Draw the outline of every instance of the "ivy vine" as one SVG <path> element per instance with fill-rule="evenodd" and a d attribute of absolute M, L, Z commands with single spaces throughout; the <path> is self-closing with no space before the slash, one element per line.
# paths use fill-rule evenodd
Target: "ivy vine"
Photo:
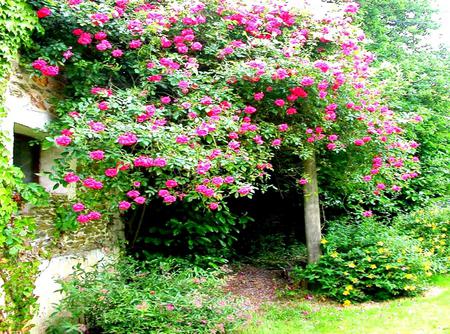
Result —
<path fill-rule="evenodd" d="M 20 216 L 20 209 L 25 203 L 38 204 L 46 200 L 43 190 L 35 184 L 24 184 L 22 171 L 10 164 L 10 154 L 6 146 L 9 139 L 6 133 L 0 130 L 0 277 L 2 285 L 1 290 L 4 297 L 4 305 L 0 305 L 0 332 L 7 333 L 24 333 L 29 331 L 37 300 L 33 292 L 35 279 L 38 273 L 38 262 L 32 251 L 30 243 L 34 236 L 35 224 L 33 218 Z M 31 44 L 31 35 L 39 26 L 36 14 L 25 1 L 17 0 L 0 0 L 0 125 L 6 116 L 6 111 L 4 107 L 4 97 L 13 63 L 17 60 L 18 52 L 20 48 Z"/>

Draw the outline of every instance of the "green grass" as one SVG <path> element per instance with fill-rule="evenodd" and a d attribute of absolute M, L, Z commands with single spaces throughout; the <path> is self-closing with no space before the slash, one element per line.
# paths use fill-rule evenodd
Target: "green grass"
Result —
<path fill-rule="evenodd" d="M 436 334 L 450 333 L 450 276 L 438 276 L 433 279 L 432 290 L 424 296 L 413 298 L 404 298 L 382 303 L 369 303 L 346 307 L 342 307 L 336 304 L 301 300 L 297 301 L 273 303 L 264 307 L 254 318 L 251 323 L 237 332 L 239 334 L 357 334 Z"/>

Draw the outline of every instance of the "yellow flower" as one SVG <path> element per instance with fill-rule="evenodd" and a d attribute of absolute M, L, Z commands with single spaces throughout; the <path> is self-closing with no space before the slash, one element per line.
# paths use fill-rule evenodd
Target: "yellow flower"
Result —
<path fill-rule="evenodd" d="M 350 300 L 346 300 L 343 302 L 343 306 L 350 306 L 351 305 L 351 301 Z"/>
<path fill-rule="evenodd" d="M 378 242 L 377 243 L 378 246 L 383 246 L 384 244 L 384 242 L 380 241 Z"/>
<path fill-rule="evenodd" d="M 329 255 L 333 258 L 339 257 L 338 256 L 339 254 L 335 251 L 333 252 Z"/>
<path fill-rule="evenodd" d="M 347 290 L 346 289 L 343 293 L 343 295 L 348 295 L 351 293 Z"/>
<path fill-rule="evenodd" d="M 409 291 L 407 290 L 413 291 L 417 288 L 416 287 L 412 285 L 407 285 L 404 287 L 404 291 L 405 290 Z"/>
<path fill-rule="evenodd" d="M 349 291 L 353 289 L 353 286 L 351 285 L 347 285 L 346 288 L 346 290 L 350 290 Z"/>
<path fill-rule="evenodd" d="M 356 266 L 354 262 L 350 262 L 349 264 L 348 262 L 348 267 L 353 268 L 357 267 Z"/>
<path fill-rule="evenodd" d="M 412 274 L 409 273 L 405 275 L 405 278 L 408 279 L 412 280 L 416 277 Z"/>
<path fill-rule="evenodd" d="M 369 267 L 372 269 L 374 269 L 378 267 L 374 264 L 373 264 Z"/>
<path fill-rule="evenodd" d="M 388 270 L 392 268 L 392 266 L 391 265 L 387 265 L 384 267 Z"/>
<path fill-rule="evenodd" d="M 368 262 L 371 262 L 372 260 L 371 256 L 370 258 L 369 256 L 367 259 Z"/>
<path fill-rule="evenodd" d="M 356 278 L 352 278 L 351 281 L 356 284 L 357 283 L 360 281 Z"/>
<path fill-rule="evenodd" d="M 329 242 L 325 239 L 321 239 L 321 244 L 325 244 Z"/>

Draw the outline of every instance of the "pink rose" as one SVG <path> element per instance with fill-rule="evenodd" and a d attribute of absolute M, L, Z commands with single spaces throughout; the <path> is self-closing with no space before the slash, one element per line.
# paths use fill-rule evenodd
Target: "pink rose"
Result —
<path fill-rule="evenodd" d="M 119 58 L 123 56 L 123 51 L 119 49 L 116 49 L 111 52 L 112 57 L 117 58 Z"/>
<path fill-rule="evenodd" d="M 88 33 L 82 32 L 79 36 L 77 42 L 82 45 L 89 45 L 92 41 L 92 35 Z"/>
<path fill-rule="evenodd" d="M 178 185 L 177 181 L 170 179 L 172 180 L 167 180 L 165 184 L 167 186 L 165 187 L 172 188 L 177 187 Z"/>
<path fill-rule="evenodd" d="M 71 142 L 72 141 L 71 138 L 65 135 L 62 135 L 55 138 L 55 143 L 60 146 L 68 146 Z"/>
<path fill-rule="evenodd" d="M 215 202 L 214 202 L 212 203 L 211 203 L 208 205 L 209 209 L 213 210 L 217 210 L 219 206 L 219 204 Z"/>
<path fill-rule="evenodd" d="M 109 104 L 107 103 L 109 102 L 103 101 L 99 103 L 98 104 L 98 109 L 101 109 L 99 110 L 105 111 L 109 109 Z"/>
<path fill-rule="evenodd" d="M 82 224 L 89 222 L 90 219 L 89 218 L 87 215 L 81 215 L 83 214 L 79 215 L 77 218 L 77 221 Z"/>
<path fill-rule="evenodd" d="M 45 76 L 51 76 L 49 77 L 57 76 L 59 73 L 59 67 L 57 66 L 45 66 L 41 69 L 41 73 Z"/>
<path fill-rule="evenodd" d="M 132 40 L 131 42 L 130 40 L 129 47 L 131 49 L 137 49 L 141 47 L 142 45 L 142 41 L 140 40 Z"/>
<path fill-rule="evenodd" d="M 75 183 L 79 181 L 80 179 L 79 177 L 72 172 L 67 173 L 64 177 L 64 180 L 68 183 Z"/>
<path fill-rule="evenodd" d="M 73 205 L 72 208 L 74 212 L 79 212 L 84 210 L 85 208 L 85 206 L 81 203 L 77 203 Z"/>
<path fill-rule="evenodd" d="M 102 215 L 98 212 L 97 211 L 93 211 L 89 213 L 88 214 L 87 216 L 89 220 L 95 220 L 93 221 L 101 219 Z"/>
<path fill-rule="evenodd" d="M 100 150 L 95 150 L 97 151 L 93 151 L 89 153 L 90 158 L 94 160 L 100 160 L 104 159 L 104 151 Z"/>
<path fill-rule="evenodd" d="M 364 217 L 369 217 L 373 216 L 373 214 L 371 210 L 367 210 L 369 211 L 364 211 L 363 214 Z"/>
<path fill-rule="evenodd" d="M 52 13 L 51 9 L 50 9 L 46 7 L 43 7 L 36 12 L 39 19 L 41 19 L 51 15 Z"/>
<path fill-rule="evenodd" d="M 301 185 L 306 185 L 308 182 L 308 180 L 304 178 L 301 179 L 297 182 Z"/>
<path fill-rule="evenodd" d="M 114 177 L 118 175 L 118 173 L 117 168 L 109 168 L 105 170 L 105 175 L 108 177 Z"/>
<path fill-rule="evenodd" d="M 139 197 L 134 198 L 134 202 L 138 203 L 139 204 L 144 204 L 146 200 L 145 197 L 141 196 L 137 196 Z"/>
<path fill-rule="evenodd" d="M 126 133 L 124 134 L 119 136 L 118 140 L 116 141 L 120 144 L 124 146 L 130 146 L 136 143 L 138 138 L 137 137 L 137 136 L 132 133 Z"/>
<path fill-rule="evenodd" d="M 46 66 L 47 66 L 47 62 L 45 60 L 41 59 L 39 59 L 35 60 L 32 64 L 32 66 L 34 69 L 41 70 Z"/>
<path fill-rule="evenodd" d="M 164 202 L 169 204 L 172 203 L 176 201 L 176 197 L 171 195 L 167 195 L 169 196 L 165 196 L 163 199 Z"/>
<path fill-rule="evenodd" d="M 119 210 L 123 211 L 127 210 L 131 207 L 131 203 L 130 203 L 126 201 L 121 201 L 118 206 Z"/>
<path fill-rule="evenodd" d="M 274 100 L 276 101 L 274 102 L 276 106 L 281 107 L 285 105 L 285 101 L 282 99 L 276 99 L 278 100 Z"/>

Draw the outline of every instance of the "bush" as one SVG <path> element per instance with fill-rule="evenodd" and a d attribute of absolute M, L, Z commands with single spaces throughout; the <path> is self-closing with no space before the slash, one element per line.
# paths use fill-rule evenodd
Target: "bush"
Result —
<path fill-rule="evenodd" d="M 46 333 L 80 333 L 88 331 L 90 333 L 220 333 L 230 330 L 241 319 L 238 304 L 225 296 L 221 289 L 221 272 L 217 270 L 205 270 L 178 259 L 158 259 L 140 263 L 130 258 L 126 258 L 113 265 L 109 265 L 87 272 L 79 268 L 68 280 L 62 282 L 62 291 L 65 296 L 50 319 L 50 325 Z"/>
<path fill-rule="evenodd" d="M 407 235 L 419 241 L 421 247 L 425 253 L 430 257 L 432 265 L 431 270 L 435 273 L 445 273 L 449 271 L 450 251 L 450 244 L 448 240 L 448 233 L 450 222 L 450 208 L 441 207 L 434 205 L 433 207 L 418 210 L 408 214 L 397 217 L 394 223 L 395 228 Z"/>
<path fill-rule="evenodd" d="M 420 247 L 417 241 L 402 235 L 396 230 L 371 220 L 368 220 L 358 224 L 349 224 L 338 222 L 332 224 L 326 236 L 322 241 L 324 253 L 318 262 L 307 266 L 306 269 L 296 268 L 293 272 L 294 279 L 301 280 L 305 279 L 317 286 L 320 292 L 345 304 L 349 304 L 353 301 L 382 300 L 400 296 L 414 295 L 423 290 L 427 277 L 432 274 L 427 270 L 427 259 L 420 251 Z"/>

